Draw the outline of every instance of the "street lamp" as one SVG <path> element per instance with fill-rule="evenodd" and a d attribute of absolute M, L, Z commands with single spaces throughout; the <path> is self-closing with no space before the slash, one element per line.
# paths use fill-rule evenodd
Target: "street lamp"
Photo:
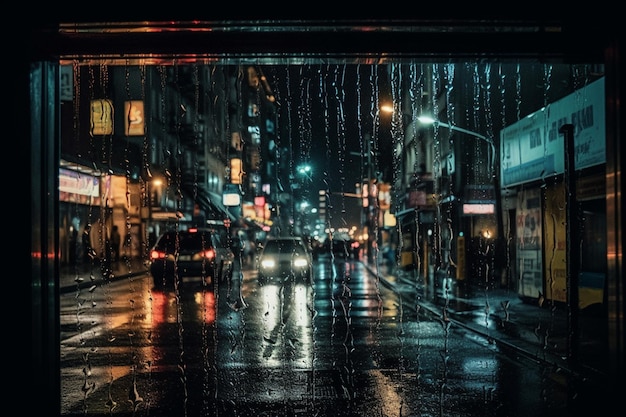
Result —
<path fill-rule="evenodd" d="M 475 137 L 484 141 L 488 143 L 490 147 L 490 152 L 488 156 L 488 163 L 489 173 L 493 173 L 493 160 L 495 156 L 495 146 L 493 140 L 490 139 L 478 133 L 453 125 L 439 121 L 429 116 L 425 115 L 422 115 L 416 118 L 419 122 L 425 125 L 433 125 L 439 127 L 444 127 L 449 129 L 452 131 L 457 131 Z"/>
<path fill-rule="evenodd" d="M 296 166 L 295 173 L 298 175 L 291 174 L 290 178 L 295 181 L 291 183 L 291 200 L 292 198 L 291 206 L 293 227 L 293 231 L 300 234 L 304 231 L 303 223 L 303 211 L 297 208 L 302 207 L 302 203 L 306 201 L 308 197 L 309 187 L 304 185 L 313 181 L 312 174 L 313 169 L 311 165 L 307 163 L 303 163 Z M 300 202 L 296 203 L 296 193 Z M 302 190 L 297 193 L 296 190 Z"/>
<path fill-rule="evenodd" d="M 297 168 L 298 174 L 302 175 L 309 179 L 310 181 L 311 177 L 311 173 L 312 169 L 310 165 L 306 164 L 302 165 L 299 165 Z"/>
<path fill-rule="evenodd" d="M 447 128 L 451 131 L 457 131 L 472 136 L 485 142 L 489 145 L 487 160 L 488 173 L 491 177 L 493 175 L 495 154 L 495 146 L 493 140 L 475 132 L 459 127 L 447 123 L 441 122 L 427 115 L 420 115 L 417 119 L 421 124 Z M 458 258 L 457 265 L 457 279 L 464 279 L 466 274 L 465 255 L 465 239 L 462 232 L 457 239 L 457 254 Z M 481 239 L 491 240 L 494 235 L 490 230 L 484 230 L 481 234 Z M 474 219 L 472 218 L 471 228 L 474 229 Z M 499 220 L 497 224 L 501 224 Z M 473 233 L 472 234 L 472 238 L 474 238 Z"/>

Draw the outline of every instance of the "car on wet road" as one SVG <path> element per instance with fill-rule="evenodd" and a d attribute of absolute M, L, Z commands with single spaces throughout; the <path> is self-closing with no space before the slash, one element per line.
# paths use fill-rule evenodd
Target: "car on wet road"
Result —
<path fill-rule="evenodd" d="M 186 230 L 169 230 L 162 234 L 150 251 L 149 268 L 156 289 L 171 288 L 187 280 L 191 281 L 191 277 L 200 277 L 206 285 L 213 286 L 217 280 L 228 278 L 232 276 L 233 270 L 234 254 L 224 236 L 216 230 L 209 229 L 190 228 Z"/>
<path fill-rule="evenodd" d="M 269 237 L 264 243 L 257 261 L 258 281 L 262 285 L 268 283 L 280 283 L 287 279 L 294 279 L 298 282 L 307 284 L 311 283 L 312 275 L 312 257 L 311 250 L 307 243 L 301 237 L 291 236 L 281 237 Z"/>
<path fill-rule="evenodd" d="M 315 249 L 315 257 L 328 257 L 332 256 L 335 258 L 339 258 L 348 260 L 351 259 L 356 260 L 360 258 L 361 252 L 361 246 L 360 242 L 354 239 L 344 238 L 327 238 Z"/>

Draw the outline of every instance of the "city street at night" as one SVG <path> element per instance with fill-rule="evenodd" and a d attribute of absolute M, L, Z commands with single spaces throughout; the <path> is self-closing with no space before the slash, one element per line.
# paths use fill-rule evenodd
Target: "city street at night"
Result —
<path fill-rule="evenodd" d="M 64 415 L 105 415 L 110 411 L 121 412 L 142 411 L 153 415 L 196 414 L 314 415 L 322 409 L 344 416 L 371 415 L 427 415 L 436 414 L 470 416 L 503 415 L 564 415 L 575 404 L 580 407 L 588 394 L 580 392 L 576 402 L 567 399 L 573 389 L 582 389 L 582 382 L 544 361 L 539 361 L 479 330 L 457 318 L 472 311 L 451 315 L 447 321 L 437 314 L 440 308 L 425 300 L 424 295 L 413 286 L 399 284 L 380 266 L 322 258 L 316 263 L 314 285 L 259 286 L 254 269 L 236 270 L 234 281 L 220 285 L 215 293 L 192 281 L 176 291 L 153 291 L 151 276 L 141 272 L 141 265 L 119 265 L 120 278 L 92 287 L 70 285 L 62 297 L 62 368 Z M 137 275 L 122 273 L 130 267 Z M 524 347 L 522 342 L 507 342 Z"/>
<path fill-rule="evenodd" d="M 438 8 L 438 13 L 376 10 L 309 18 L 260 4 L 231 12 L 182 7 L 85 8 L 85 19 L 55 4 L 28 21 L 26 55 L 16 105 L 27 117 L 16 137 L 27 136 L 28 170 L 30 197 L 30 279 L 32 382 L 47 414 L 62 417 L 330 416 L 361 417 L 575 417 L 624 410 L 619 390 L 625 375 L 622 165 L 624 137 L 622 19 L 598 4 L 583 13 L 552 13 L 544 8 L 513 7 L 502 17 L 486 6 Z"/>

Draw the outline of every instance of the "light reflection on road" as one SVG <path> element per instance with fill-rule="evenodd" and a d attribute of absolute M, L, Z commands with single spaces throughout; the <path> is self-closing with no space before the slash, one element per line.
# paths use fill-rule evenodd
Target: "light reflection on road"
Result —
<path fill-rule="evenodd" d="M 259 288 L 262 312 L 263 334 L 263 349 L 259 352 L 263 360 L 263 365 L 269 367 L 278 367 L 284 365 L 284 359 L 290 360 L 293 366 L 300 368 L 310 368 L 313 364 L 313 352 L 312 304 L 311 287 L 303 284 L 290 284 L 286 285 L 264 285 Z M 281 346 L 281 349 L 277 349 L 277 345 Z"/>

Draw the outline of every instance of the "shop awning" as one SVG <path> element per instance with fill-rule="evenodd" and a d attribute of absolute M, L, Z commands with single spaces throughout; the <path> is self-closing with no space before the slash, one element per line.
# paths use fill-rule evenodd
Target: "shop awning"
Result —
<path fill-rule="evenodd" d="M 204 213 L 206 220 L 220 220 L 229 219 L 232 221 L 236 221 L 237 217 L 232 214 L 222 203 L 220 194 L 211 192 L 200 186 L 183 183 L 181 187 L 183 193 L 189 197 L 193 198 L 200 208 Z"/>

